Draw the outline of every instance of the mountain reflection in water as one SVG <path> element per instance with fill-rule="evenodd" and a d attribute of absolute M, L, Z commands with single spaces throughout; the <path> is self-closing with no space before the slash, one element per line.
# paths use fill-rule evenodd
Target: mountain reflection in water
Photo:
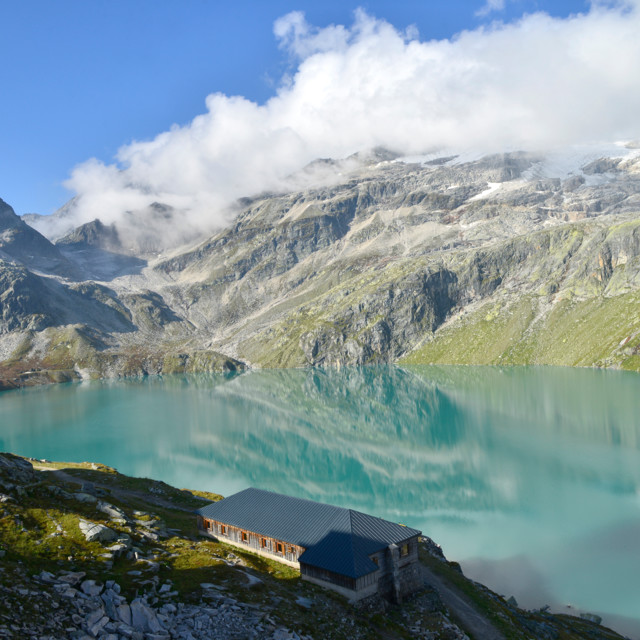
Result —
<path fill-rule="evenodd" d="M 0 394 L 0 448 L 28 456 L 61 460 L 95 460 L 111 465 L 128 474 L 154 477 L 178 486 L 207 489 L 227 495 L 251 485 L 349 507 L 416 527 L 442 544 L 448 557 L 459 560 L 468 573 L 527 606 L 567 604 L 633 619 L 617 624 L 629 631 L 640 619 L 640 551 L 640 376 L 631 373 L 550 368 L 444 367 L 389 367 L 325 370 L 252 371 L 238 376 L 208 375 L 87 383 Z"/>

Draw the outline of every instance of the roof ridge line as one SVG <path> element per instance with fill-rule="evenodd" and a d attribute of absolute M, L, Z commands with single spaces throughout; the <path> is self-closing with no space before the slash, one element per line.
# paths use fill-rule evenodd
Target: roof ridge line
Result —
<path fill-rule="evenodd" d="M 349 541 L 351 548 L 351 558 L 353 565 L 353 572 L 354 576 L 357 573 L 356 568 L 356 550 L 354 545 L 355 539 L 354 527 L 353 518 L 353 514 L 358 512 L 350 508 L 348 509 L 349 515 L 349 530 L 350 534 L 349 537 Z"/>
<path fill-rule="evenodd" d="M 293 500 L 297 500 L 321 505 L 326 507 L 330 507 L 335 509 L 351 511 L 351 509 L 328 503 L 322 502 L 308 498 L 303 498 L 296 496 L 294 496 L 256 487 L 247 487 L 247 488 L 228 497 L 251 490 L 263 492 L 275 495 L 280 496 Z"/>

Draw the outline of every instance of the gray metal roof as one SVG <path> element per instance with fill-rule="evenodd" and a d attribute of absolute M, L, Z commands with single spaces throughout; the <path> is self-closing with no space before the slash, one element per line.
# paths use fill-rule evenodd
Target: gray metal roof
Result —
<path fill-rule="evenodd" d="M 253 488 L 249 488 L 198 510 L 197 513 L 205 517 L 262 535 L 300 546 L 307 550 L 299 557 L 300 562 L 353 578 L 357 578 L 377 570 L 376 566 L 369 556 L 393 543 L 398 544 L 422 533 L 417 530 L 353 510 L 270 492 Z"/>

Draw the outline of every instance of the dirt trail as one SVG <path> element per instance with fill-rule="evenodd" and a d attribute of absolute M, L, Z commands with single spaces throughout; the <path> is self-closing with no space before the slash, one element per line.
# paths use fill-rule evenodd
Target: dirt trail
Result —
<path fill-rule="evenodd" d="M 472 603 L 460 592 L 428 568 L 423 565 L 422 574 L 424 583 L 437 589 L 443 602 L 459 624 L 474 640 L 505 640 L 504 636 L 481 614 L 477 611 Z M 108 490 L 114 498 L 136 498 L 150 504 L 178 509 L 189 512 L 193 510 L 175 504 L 159 496 L 131 489 L 125 489 L 92 481 L 95 486 Z M 64 482 L 81 483 L 81 479 L 62 470 L 34 464 L 35 469 L 48 472 Z"/>
<path fill-rule="evenodd" d="M 461 593 L 424 565 L 422 569 L 424 583 L 433 587 L 438 591 L 444 604 L 459 623 L 463 630 L 470 634 L 473 640 L 505 640 L 504 636 L 481 614 L 477 611 L 472 603 Z"/>
<path fill-rule="evenodd" d="M 194 508 L 189 508 L 178 505 L 171 501 L 147 492 L 138 491 L 131 489 L 125 489 L 108 484 L 104 484 L 91 480 L 92 484 L 107 491 L 109 495 L 119 499 L 125 498 L 132 498 L 140 500 L 149 504 L 167 508 L 175 509 L 187 512 L 193 512 Z M 67 473 L 63 470 L 58 469 L 54 469 L 44 466 L 33 464 L 34 469 L 45 471 L 50 473 L 60 480 L 77 484 L 82 484 L 83 480 L 76 476 Z"/>

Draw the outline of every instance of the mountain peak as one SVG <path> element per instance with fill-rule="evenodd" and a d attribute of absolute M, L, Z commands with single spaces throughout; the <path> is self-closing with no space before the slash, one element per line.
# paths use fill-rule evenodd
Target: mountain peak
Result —
<path fill-rule="evenodd" d="M 12 207 L 7 203 L 4 200 L 0 199 L 0 231 L 5 230 L 12 227 L 18 226 L 21 222 L 20 218 L 15 213 Z"/>
<path fill-rule="evenodd" d="M 106 225 L 99 219 L 97 218 L 92 221 L 84 224 L 78 227 L 63 237 L 56 241 L 56 245 L 85 245 L 110 250 L 121 249 L 121 242 L 115 225 Z"/>

